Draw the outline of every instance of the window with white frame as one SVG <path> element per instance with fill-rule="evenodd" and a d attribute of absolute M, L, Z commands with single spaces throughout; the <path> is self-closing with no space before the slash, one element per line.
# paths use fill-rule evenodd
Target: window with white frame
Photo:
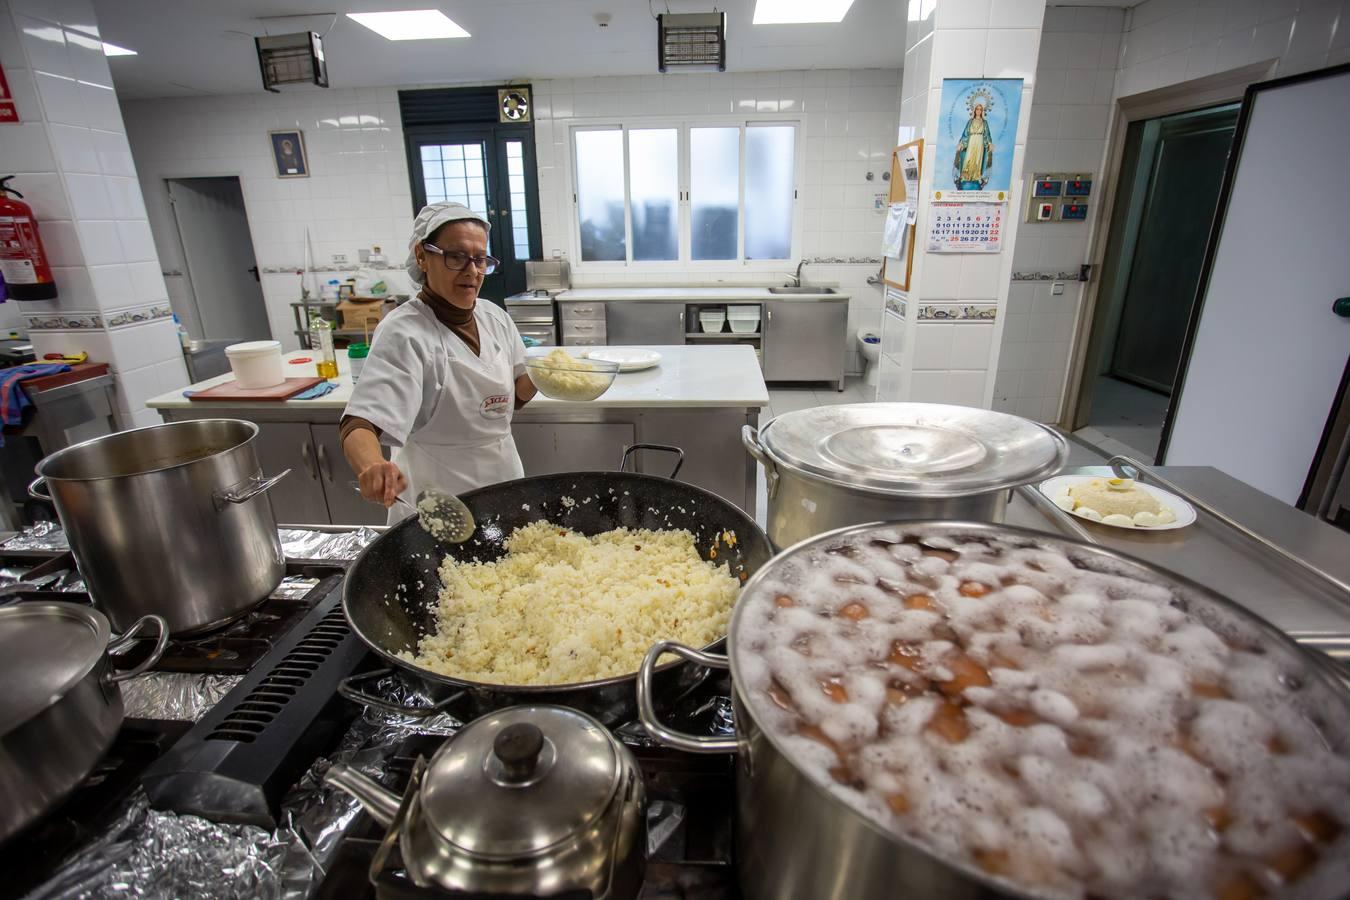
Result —
<path fill-rule="evenodd" d="M 796 178 L 798 126 L 794 123 L 741 122 L 732 124 L 692 123 L 613 126 L 576 126 L 572 132 L 575 240 L 578 262 L 636 265 L 687 262 L 741 262 L 792 259 L 797 212 Z"/>

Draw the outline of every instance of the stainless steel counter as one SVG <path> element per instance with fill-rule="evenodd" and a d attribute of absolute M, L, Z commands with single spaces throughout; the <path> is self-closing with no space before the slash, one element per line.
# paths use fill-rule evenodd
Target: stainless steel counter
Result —
<path fill-rule="evenodd" d="M 1283 559 L 1198 509 L 1198 522 L 1184 529 L 1153 532 L 1126 530 L 1074 519 L 1098 543 L 1176 572 L 1236 600 L 1301 641 L 1314 645 L 1343 660 L 1350 660 L 1350 595 Z M 1336 578 L 1350 583 L 1350 536 L 1211 467 L 1158 467 L 1159 474 L 1261 535 Z M 1064 518 L 1044 510 L 1015 494 L 1008 510 L 1006 523 L 1075 536 Z M 1102 465 L 1067 469 L 1064 474 L 1110 475 L 1112 470 Z"/>

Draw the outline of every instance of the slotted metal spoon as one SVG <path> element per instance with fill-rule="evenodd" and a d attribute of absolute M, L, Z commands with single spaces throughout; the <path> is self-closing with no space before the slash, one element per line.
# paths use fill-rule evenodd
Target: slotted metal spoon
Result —
<path fill-rule="evenodd" d="M 432 489 L 422 491 L 417 495 L 416 511 L 420 527 L 435 539 L 444 543 L 458 544 L 467 540 L 475 532 L 476 524 L 468 507 L 456 496 Z"/>

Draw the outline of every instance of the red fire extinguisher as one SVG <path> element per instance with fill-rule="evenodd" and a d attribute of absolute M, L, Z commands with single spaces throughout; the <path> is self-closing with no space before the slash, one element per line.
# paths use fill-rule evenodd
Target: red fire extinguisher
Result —
<path fill-rule="evenodd" d="M 46 300 L 58 297 L 57 288 L 38 233 L 38 225 L 28 204 L 22 202 L 22 195 L 7 184 L 13 175 L 0 178 L 0 274 L 3 278 L 8 295 L 15 300 L 24 301 Z M 15 200 L 5 195 L 11 195 L 21 199 Z"/>

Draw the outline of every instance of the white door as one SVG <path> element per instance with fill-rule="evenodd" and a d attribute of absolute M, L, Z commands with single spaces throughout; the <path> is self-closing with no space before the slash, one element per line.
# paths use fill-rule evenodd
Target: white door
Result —
<path fill-rule="evenodd" d="M 191 317 L 181 316 L 195 336 L 208 340 L 255 340 L 272 338 L 271 329 L 262 292 L 240 185 L 237 177 L 176 178 L 168 181 L 170 199 L 177 223 L 186 261 L 191 291 L 195 299 L 196 329 L 191 328 Z"/>
<path fill-rule="evenodd" d="M 1316 456 L 1350 353 L 1350 320 L 1333 312 L 1336 299 L 1350 294 L 1350 174 L 1344 151 L 1350 144 L 1350 72 L 1255 90 L 1249 94 L 1246 130 L 1239 124 L 1236 167 L 1202 304 L 1163 456 L 1166 465 L 1211 465 L 1285 502 L 1298 503 Z"/>

